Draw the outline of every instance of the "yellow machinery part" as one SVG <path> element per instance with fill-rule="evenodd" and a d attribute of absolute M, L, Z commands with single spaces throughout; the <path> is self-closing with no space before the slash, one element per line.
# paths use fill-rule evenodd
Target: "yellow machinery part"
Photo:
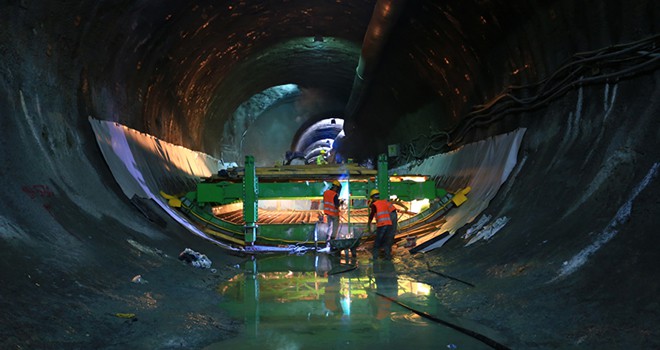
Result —
<path fill-rule="evenodd" d="M 471 191 L 471 187 L 467 187 L 455 193 L 452 199 L 452 201 L 457 207 L 464 203 L 467 199 L 466 194 L 470 192 Z"/>
<path fill-rule="evenodd" d="M 182 203 L 180 199 L 174 196 L 167 194 L 162 191 L 160 191 L 160 195 L 166 199 L 168 200 L 168 204 L 169 206 L 177 208 L 181 207 Z"/>

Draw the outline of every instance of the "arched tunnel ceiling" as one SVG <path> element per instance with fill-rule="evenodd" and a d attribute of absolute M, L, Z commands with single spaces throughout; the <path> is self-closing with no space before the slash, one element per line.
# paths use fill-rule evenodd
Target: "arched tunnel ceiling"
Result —
<path fill-rule="evenodd" d="M 140 100 L 142 121 L 128 120 L 128 116 L 121 116 L 120 121 L 173 142 L 215 153 L 219 152 L 218 138 L 221 134 L 224 123 L 238 106 L 252 96 L 269 87 L 292 83 L 304 87 L 319 88 L 342 99 L 346 98 L 359 53 L 359 45 L 372 11 L 373 1 L 343 3 L 327 2 L 244 2 L 219 4 L 213 1 L 191 3 L 142 3 L 112 15 L 97 7 L 88 20 L 91 31 L 101 30 L 105 27 L 125 28 L 114 38 L 117 47 L 110 46 L 107 53 L 122 59 L 109 61 L 103 71 L 111 70 L 116 79 L 129 85 L 135 93 L 125 98 Z"/>
<path fill-rule="evenodd" d="M 264 89 L 290 83 L 319 89 L 341 101 L 349 98 L 360 46 L 376 1 L 346 2 L 200 2 L 191 3 L 142 3 L 119 9 L 101 2 L 69 10 L 71 28 L 61 29 L 60 38 L 68 36 L 67 31 L 82 32 L 78 50 L 84 55 L 100 56 L 81 58 L 83 62 L 93 59 L 94 65 L 84 63 L 83 76 L 93 77 L 90 84 L 99 117 L 111 118 L 164 139 L 216 155 L 220 153 L 219 139 L 224 124 L 240 104 Z M 648 19 L 621 15 L 618 3 L 599 4 L 587 13 L 583 8 L 570 2 L 451 1 L 440 4 L 432 0 L 390 3 L 403 8 L 401 18 L 390 36 L 369 87 L 366 101 L 348 126 L 346 143 L 354 145 L 352 150 L 372 154 L 384 149 L 384 141 L 404 142 L 421 127 L 441 130 L 455 126 L 474 104 L 483 103 L 501 91 L 502 86 L 534 82 L 549 75 L 577 49 L 605 46 L 612 39 L 599 36 L 599 28 L 614 23 L 623 30 L 612 34 L 618 42 L 633 38 L 633 31 L 624 30 L 631 25 L 652 26 Z M 120 111 L 116 105 L 103 110 L 106 98 L 110 96 L 128 108 Z M 84 48 L 105 42 L 99 51 L 89 52 Z M 100 81 L 116 81 L 114 87 Z M 379 141 L 368 135 L 383 135 Z M 639 6 L 653 7 L 650 1 Z M 368 128 L 369 134 L 359 132 Z"/>

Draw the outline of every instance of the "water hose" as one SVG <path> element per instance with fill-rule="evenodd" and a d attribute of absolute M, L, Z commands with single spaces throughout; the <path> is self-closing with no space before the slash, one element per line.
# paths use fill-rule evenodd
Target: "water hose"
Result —
<path fill-rule="evenodd" d="M 447 321 L 438 318 L 425 312 L 417 310 L 397 300 L 382 294 L 376 291 L 375 294 L 388 300 L 420 316 L 427 319 L 441 324 L 458 331 L 469 336 L 478 340 L 494 349 L 502 350 L 506 350 L 511 349 L 506 346 L 482 334 L 462 327 Z"/>

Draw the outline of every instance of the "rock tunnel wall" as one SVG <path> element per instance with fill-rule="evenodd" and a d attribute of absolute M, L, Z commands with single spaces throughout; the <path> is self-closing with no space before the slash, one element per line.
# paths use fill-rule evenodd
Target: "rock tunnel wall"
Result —
<path fill-rule="evenodd" d="M 242 102 L 266 88 L 287 83 L 317 88 L 339 99 L 348 97 L 357 59 L 354 47 L 316 47 L 313 37 L 336 37 L 360 43 L 375 1 L 323 2 L 311 8 L 305 3 L 242 2 L 235 5 L 206 1 L 121 3 L 101 1 L 53 3 L 22 0 L 0 4 L 0 108 L 1 178 L 4 199 L 0 209 L 0 245 L 2 249 L 2 337 L 9 346 L 108 347 L 107 333 L 147 349 L 184 344 L 196 347 L 232 333 L 217 334 L 217 328 L 232 322 L 198 302 L 213 302 L 211 293 L 198 293 L 206 285 L 173 259 L 185 246 L 205 252 L 221 267 L 232 259 L 159 215 L 151 202 L 132 203 L 120 192 L 99 151 L 87 117 L 116 121 L 171 142 L 214 155 L 221 150 L 217 140 L 227 119 Z M 658 180 L 659 94 L 656 50 L 644 59 L 656 61 L 632 76 L 572 88 L 542 106 L 499 115 L 464 133 L 463 143 L 523 127 L 527 128 L 517 169 L 486 212 L 496 217 L 512 217 L 506 228 L 489 241 L 464 249 L 462 240 L 450 240 L 442 253 L 425 257 L 485 287 L 467 293 L 448 283 L 437 286 L 453 294 L 445 300 L 455 310 L 509 334 L 510 345 L 524 348 L 573 346 L 654 348 L 658 343 L 656 250 L 647 248 L 657 244 Z M 657 34 L 660 9 L 656 2 L 639 0 L 586 3 L 506 1 L 409 2 L 389 43 L 368 94 L 348 133 L 355 150 L 370 154 L 382 151 L 387 143 L 414 143 L 421 150 L 429 139 L 415 137 L 458 126 L 474 105 L 486 103 L 510 85 L 533 84 L 551 76 L 577 53 L 628 43 Z M 146 318 L 150 330 L 134 331 L 106 317 L 127 304 L 141 307 L 172 308 L 169 319 Z M 164 286 L 178 287 L 155 296 L 126 285 L 134 275 L 147 270 Z M 180 329 L 190 313 L 211 319 L 195 328 Z M 588 259 L 575 270 L 562 270 L 582 252 Z M 181 300 L 180 290 L 198 295 L 197 300 Z M 286 43 L 295 38 L 309 38 L 310 44 Z M 651 326 L 638 326 L 637 318 Z M 64 329 L 55 322 L 64 319 Z"/>
<path fill-rule="evenodd" d="M 459 1 L 443 5 L 430 1 L 408 7 L 389 43 L 388 53 L 381 62 L 381 70 L 389 73 L 376 75 L 368 99 L 380 102 L 366 104 L 356 117 L 357 138 L 370 140 L 366 143 L 359 143 L 359 149 L 371 152 L 373 148 L 384 149 L 385 145 L 400 142 L 404 145 L 419 135 L 426 136 L 414 141 L 415 155 L 425 158 L 428 154 L 417 155 L 427 144 L 428 139 L 439 131 L 455 129 L 480 106 L 506 93 L 510 93 L 519 98 L 545 97 L 538 88 L 515 92 L 515 88 L 544 82 L 573 59 L 576 54 L 640 40 L 657 32 L 658 7 L 650 2 L 625 3 L 613 1 L 587 5 L 564 1 L 516 4 L 509 2 L 502 4 L 490 3 L 482 7 L 469 2 Z M 481 126 L 461 133 L 462 140 L 450 140 L 457 143 L 482 139 L 487 136 L 510 131 L 519 125 L 519 118 L 531 109 L 519 109 L 513 113 L 498 112 L 483 118 Z M 564 87 L 578 80 L 610 72 L 605 70 L 599 72 L 602 62 L 596 62 L 576 76 L 558 84 Z M 442 137 L 429 153 L 442 149 Z M 384 135 L 378 140 L 369 139 L 368 134 Z M 643 74 L 644 70 L 640 69 L 636 74 Z"/>

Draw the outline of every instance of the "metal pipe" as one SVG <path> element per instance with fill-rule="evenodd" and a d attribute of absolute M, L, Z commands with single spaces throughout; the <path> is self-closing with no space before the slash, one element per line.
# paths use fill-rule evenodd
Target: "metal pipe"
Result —
<path fill-rule="evenodd" d="M 364 37 L 360 58 L 358 64 L 350 97 L 345 108 L 345 119 L 352 119 L 361 106 L 369 86 L 371 80 L 382 55 L 383 50 L 391 33 L 405 6 L 406 0 L 378 0 L 374 8 L 373 14 Z"/>

